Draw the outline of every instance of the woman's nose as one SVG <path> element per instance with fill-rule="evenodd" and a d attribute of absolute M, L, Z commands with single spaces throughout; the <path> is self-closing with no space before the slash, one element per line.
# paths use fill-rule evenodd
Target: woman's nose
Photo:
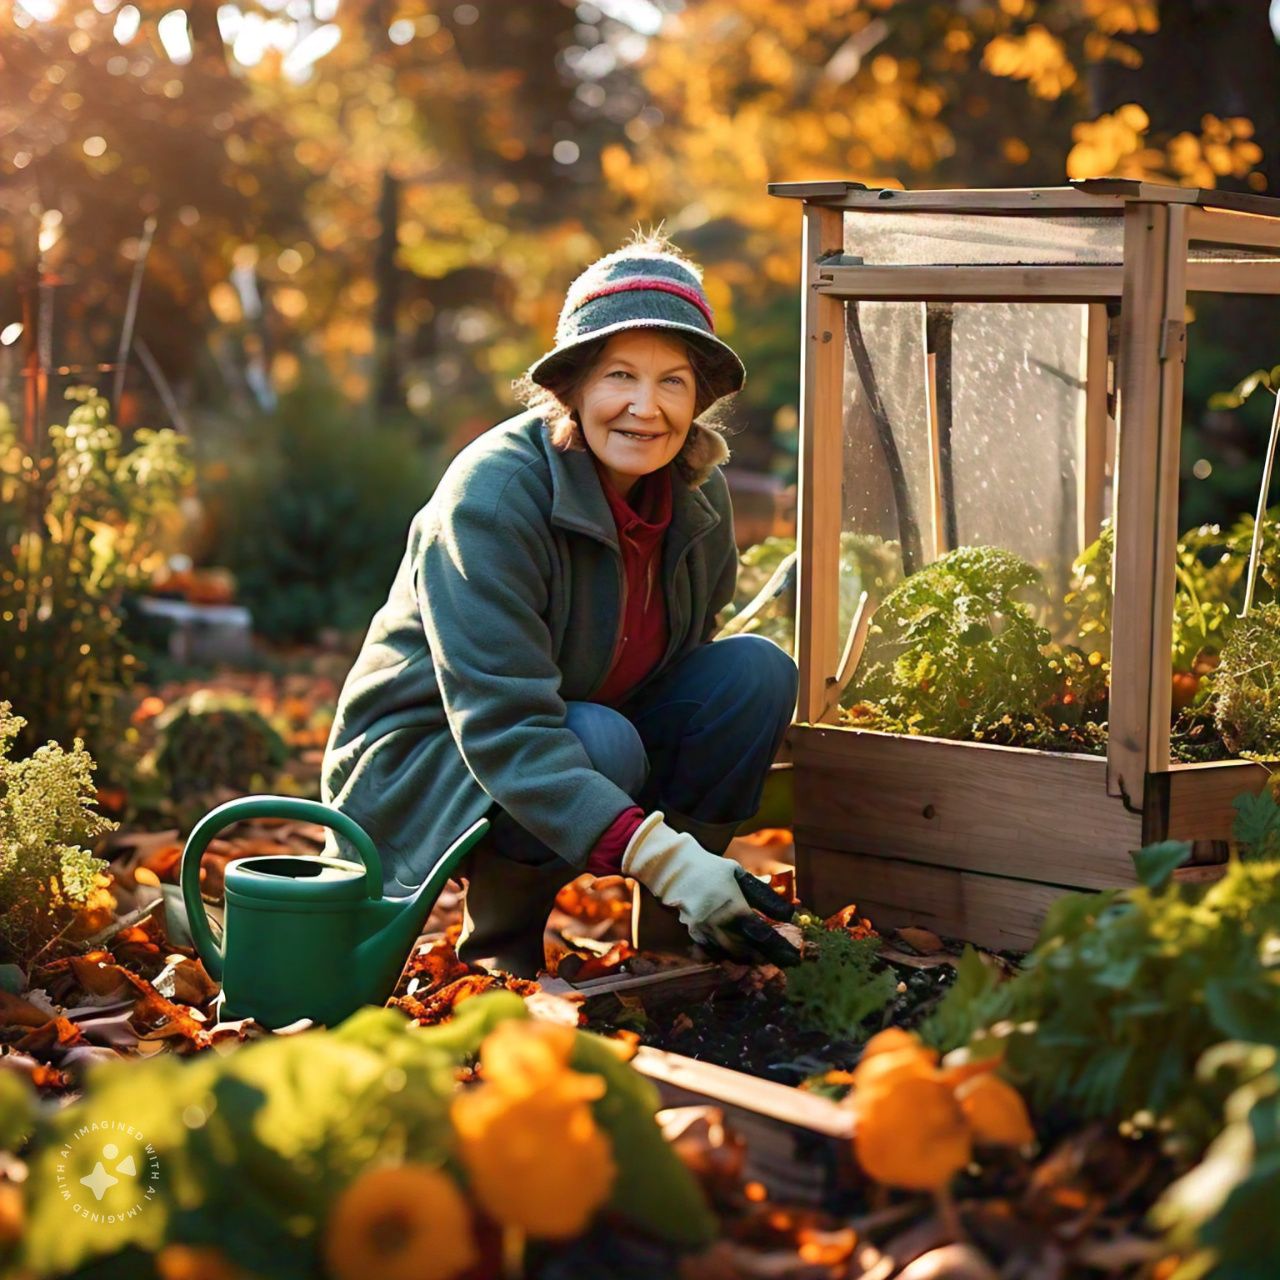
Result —
<path fill-rule="evenodd" d="M 632 393 L 630 404 L 632 414 L 637 417 L 644 418 L 653 416 L 656 411 L 656 400 L 650 389 L 641 387 Z"/>

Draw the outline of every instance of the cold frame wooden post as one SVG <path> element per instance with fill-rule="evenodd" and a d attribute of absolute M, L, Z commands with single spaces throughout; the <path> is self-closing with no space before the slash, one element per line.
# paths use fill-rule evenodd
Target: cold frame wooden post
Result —
<path fill-rule="evenodd" d="M 818 259 L 843 247 L 843 213 L 838 209 L 805 203 L 803 224 L 799 468 L 797 529 L 799 573 L 796 618 L 796 651 L 800 677 L 796 719 L 804 724 L 836 719 L 836 707 L 827 708 L 828 690 L 836 675 L 838 642 L 839 562 L 843 488 L 843 417 L 844 323 L 841 300 L 817 291 Z"/>
<path fill-rule="evenodd" d="M 1119 432 L 1116 483 L 1116 544 L 1113 577 L 1112 657 L 1107 788 L 1133 811 L 1142 806 L 1147 772 L 1168 769 L 1171 678 L 1172 611 L 1177 530 L 1177 490 L 1182 372 L 1185 351 L 1186 209 L 1134 201 L 1124 213 L 1124 284 L 1121 315 Z"/>

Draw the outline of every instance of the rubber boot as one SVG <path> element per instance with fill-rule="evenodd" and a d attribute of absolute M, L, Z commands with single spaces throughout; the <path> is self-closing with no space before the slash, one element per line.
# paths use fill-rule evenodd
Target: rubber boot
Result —
<path fill-rule="evenodd" d="M 544 941 L 545 926 L 560 889 L 576 877 L 575 870 L 560 859 L 534 866 L 501 856 L 483 838 L 465 858 L 458 874 L 467 878 L 462 929 L 456 949 L 461 960 L 487 969 L 498 968 L 519 977 L 533 979 L 546 964 Z"/>

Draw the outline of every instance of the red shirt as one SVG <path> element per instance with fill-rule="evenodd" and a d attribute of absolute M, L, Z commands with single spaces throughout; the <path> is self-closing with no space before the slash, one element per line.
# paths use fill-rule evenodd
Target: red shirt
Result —
<path fill-rule="evenodd" d="M 633 687 L 653 670 L 665 653 L 669 633 L 665 599 L 661 582 L 662 547 L 672 512 L 672 469 L 670 464 L 637 480 L 627 500 L 615 491 L 596 460 L 596 469 L 617 527 L 626 583 L 621 636 L 611 669 L 590 700 L 612 706 L 620 704 Z M 622 855 L 645 813 L 638 804 L 623 810 L 598 840 L 586 864 L 586 871 L 595 875 L 619 874 Z"/>

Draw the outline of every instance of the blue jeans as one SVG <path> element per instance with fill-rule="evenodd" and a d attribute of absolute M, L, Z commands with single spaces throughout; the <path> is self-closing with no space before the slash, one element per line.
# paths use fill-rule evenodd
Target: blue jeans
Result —
<path fill-rule="evenodd" d="M 610 778 L 648 812 L 661 808 L 669 825 L 694 835 L 710 851 L 723 853 L 738 826 L 757 812 L 765 780 L 795 709 L 799 670 L 789 655 L 772 641 L 751 634 L 702 644 L 658 679 L 616 709 L 586 701 L 568 701 L 566 725 L 579 737 L 596 770 Z M 490 815 L 493 846 L 506 857 L 527 864 L 542 864 L 558 856 L 495 805 Z"/>
<path fill-rule="evenodd" d="M 669 826 L 693 835 L 709 851 L 723 853 L 739 825 L 758 811 L 765 780 L 795 710 L 799 670 L 785 650 L 761 636 L 743 635 L 701 645 L 618 709 L 584 701 L 568 701 L 566 723 L 579 737 L 595 769 L 609 777 L 647 813 L 659 808 Z M 494 957 L 501 968 L 531 978 L 543 962 L 543 930 L 559 889 L 579 873 L 496 804 L 489 811 L 490 832 L 468 857 L 461 873 L 469 879 L 458 955 L 469 962 Z"/>

